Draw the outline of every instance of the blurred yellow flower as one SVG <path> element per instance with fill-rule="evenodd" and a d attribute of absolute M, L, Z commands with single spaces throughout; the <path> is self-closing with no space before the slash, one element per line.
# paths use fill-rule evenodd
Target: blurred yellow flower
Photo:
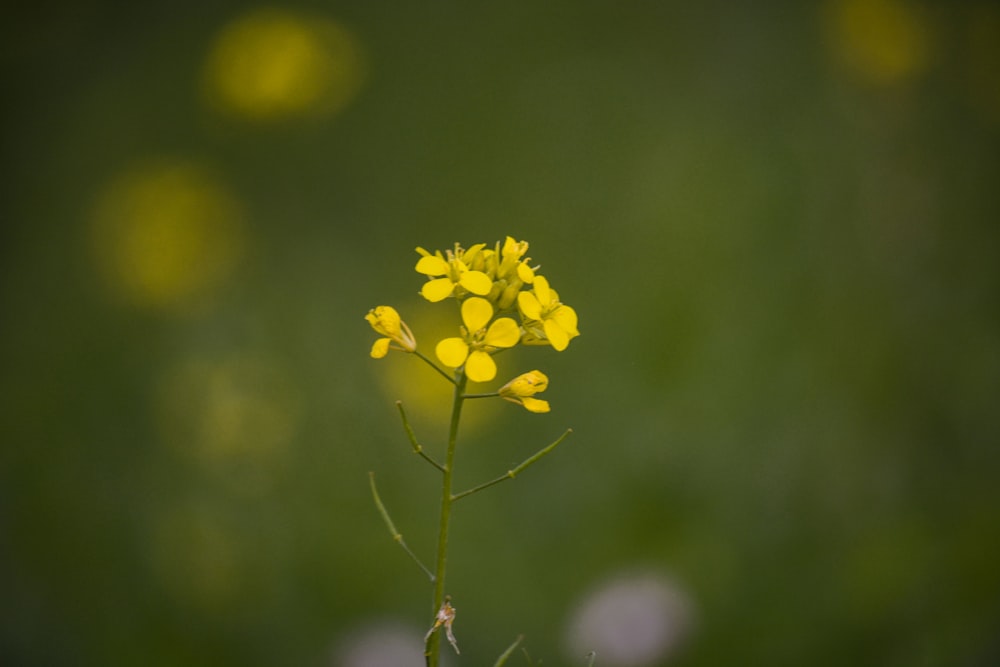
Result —
<path fill-rule="evenodd" d="M 378 306 L 370 311 L 365 317 L 374 330 L 385 337 L 375 341 L 370 352 L 372 358 L 380 358 L 385 357 L 393 342 L 399 347 L 393 348 L 408 352 L 415 352 L 417 345 L 414 337 L 408 326 L 401 319 L 397 311 L 389 306 Z"/>
<path fill-rule="evenodd" d="M 929 27 L 924 17 L 914 5 L 904 0 L 836 0 L 829 5 L 828 32 L 833 46 L 841 60 L 858 75 L 875 84 L 891 84 L 908 79 L 925 68 L 929 57 Z"/>
<path fill-rule="evenodd" d="M 518 305 L 525 320 L 524 324 L 526 331 L 525 344 L 538 344 L 548 341 L 556 351 L 565 350 L 571 339 L 579 335 L 577 314 L 574 309 L 561 303 L 555 290 L 550 288 L 547 280 L 542 276 L 536 276 L 533 281 L 533 292 L 522 291 L 518 295 Z"/>
<path fill-rule="evenodd" d="M 498 392 L 501 397 L 507 400 L 521 405 L 530 412 L 539 413 L 546 413 L 550 411 L 549 403 L 544 400 L 533 398 L 534 394 L 546 391 L 548 384 L 548 377 L 536 369 L 518 376 L 500 388 Z"/>
<path fill-rule="evenodd" d="M 355 98 L 364 78 L 364 57 L 357 37 L 343 25 L 326 17 L 283 9 L 265 7 L 252 10 L 227 24 L 215 39 L 205 65 L 204 86 L 209 102 L 219 111 L 249 120 L 266 121 L 314 115 L 323 116 L 340 111 Z"/>
<path fill-rule="evenodd" d="M 470 297 L 462 303 L 463 336 L 447 338 L 439 342 L 435 350 L 438 358 L 446 367 L 457 368 L 465 364 L 466 377 L 475 382 L 488 382 L 496 376 L 497 369 L 491 354 L 499 349 L 514 347 L 520 338 L 520 328 L 512 318 L 499 318 L 490 324 L 494 311 L 492 305 L 485 299 L 478 297 Z"/>
<path fill-rule="evenodd" d="M 243 258 L 248 241 L 243 204 L 215 170 L 200 162 L 184 159 L 158 159 L 129 168 L 107 185 L 97 201 L 93 215 L 92 236 L 98 266 L 114 294 L 137 306 L 157 308 L 169 312 L 185 312 L 207 305 L 233 274 Z"/>

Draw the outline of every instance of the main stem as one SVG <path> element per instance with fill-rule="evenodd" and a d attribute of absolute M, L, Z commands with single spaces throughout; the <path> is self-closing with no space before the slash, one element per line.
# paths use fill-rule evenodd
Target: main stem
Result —
<path fill-rule="evenodd" d="M 459 371 L 454 388 L 452 413 L 450 422 L 446 456 L 442 478 L 442 493 L 439 534 L 435 574 L 433 613 L 435 617 L 444 602 L 448 539 L 452 500 L 454 459 L 464 391 L 467 381 L 464 371 Z M 438 667 L 441 641 L 441 632 L 434 632 L 431 636 L 426 657 L 428 667 Z"/>

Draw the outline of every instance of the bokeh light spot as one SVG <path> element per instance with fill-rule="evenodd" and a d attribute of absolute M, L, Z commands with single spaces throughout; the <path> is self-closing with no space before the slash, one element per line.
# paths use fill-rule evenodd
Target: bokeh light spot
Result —
<path fill-rule="evenodd" d="M 907 81 L 926 67 L 929 56 L 929 32 L 927 22 L 917 9 L 903 0 L 834 0 L 828 15 L 828 33 L 832 45 L 842 63 L 861 79 L 876 85 L 889 85 Z"/>
<path fill-rule="evenodd" d="M 93 243 L 100 268 L 113 292 L 134 305 L 166 309 L 190 306 L 208 296 L 230 276 L 244 251 L 244 231 L 241 207 L 236 199 L 210 170 L 193 162 L 173 161 L 136 167 L 122 174 L 108 185 L 98 200 L 93 221 Z"/>
<path fill-rule="evenodd" d="M 356 96 L 364 77 L 363 59 L 358 40 L 350 31 L 334 21 L 274 8 L 260 8 L 235 20 L 223 29 L 215 41 L 207 60 L 204 79 L 206 93 L 212 106 L 222 112 L 249 120 L 265 121 L 312 114 L 325 115 L 339 111 Z"/>
<path fill-rule="evenodd" d="M 692 604 L 687 596 L 672 579 L 656 572 L 643 573 L 617 573 L 589 592 L 572 613 L 566 635 L 567 653 L 577 659 L 590 651 L 596 651 L 599 664 L 605 667 L 643 667 L 661 663 L 673 655 L 691 631 L 693 620 Z"/>
<path fill-rule="evenodd" d="M 258 355 L 243 354 L 220 360 L 185 362 L 170 370 L 160 382 L 157 409 L 161 433 L 170 447 L 184 459 L 217 476 L 237 490 L 253 494 L 266 492 L 281 468 L 297 428 L 301 411 L 298 393 L 280 366 Z"/>
<path fill-rule="evenodd" d="M 368 624 L 346 635 L 334 650 L 329 663 L 331 667 L 419 667 L 426 664 L 424 656 L 424 643 L 420 632 L 400 623 L 381 621 Z M 442 664 L 448 664 L 446 654 L 442 660 Z"/>

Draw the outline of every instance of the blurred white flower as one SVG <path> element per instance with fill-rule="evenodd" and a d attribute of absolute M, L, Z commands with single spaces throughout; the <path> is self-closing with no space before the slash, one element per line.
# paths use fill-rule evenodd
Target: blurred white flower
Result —
<path fill-rule="evenodd" d="M 426 664 L 423 653 L 424 645 L 420 632 L 402 624 L 391 622 L 377 622 L 362 627 L 346 635 L 335 650 L 329 663 L 331 667 L 422 667 Z"/>
<path fill-rule="evenodd" d="M 673 654 L 691 630 L 693 619 L 692 605 L 687 595 L 668 577 L 654 573 L 630 574 L 619 573 L 607 579 L 586 595 L 571 613 L 566 633 L 568 656 L 577 659 L 591 651 L 596 651 L 598 665 L 602 667 L 643 667 L 661 663 Z"/>

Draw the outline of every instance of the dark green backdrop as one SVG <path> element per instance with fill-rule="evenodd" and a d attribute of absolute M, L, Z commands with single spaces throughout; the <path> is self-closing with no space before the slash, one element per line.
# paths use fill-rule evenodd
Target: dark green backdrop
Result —
<path fill-rule="evenodd" d="M 370 500 L 367 472 L 376 470 L 383 497 L 412 548 L 432 560 L 437 503 L 435 474 L 410 453 L 392 401 L 406 399 L 421 437 L 434 448 L 445 429 L 425 399 L 438 380 L 404 355 L 369 360 L 368 308 L 396 305 L 429 352 L 438 327 L 419 298 L 415 248 L 520 238 L 580 318 L 581 335 L 563 354 L 532 348 L 515 359 L 550 374 L 552 414 L 534 416 L 512 406 L 472 405 L 459 447 L 460 487 L 497 475 L 571 426 L 575 435 L 519 479 L 458 504 L 450 572 L 463 665 L 487 665 L 519 633 L 543 664 L 584 664 L 564 640 L 575 605 L 609 576 L 638 570 L 666 578 L 688 602 L 689 633 L 668 662 L 678 665 L 988 665 L 1000 662 L 1000 307 L 1000 47 L 1000 12 L 993 3 L 825 2 L 302 3 L 268 13 L 240 3 L 39 3 L 11 13 L 2 25 L 3 223 L 0 235 L 0 661 L 6 665 L 337 665 L 354 633 L 386 620 L 421 636 L 429 619 L 430 586 L 389 538 Z"/>

